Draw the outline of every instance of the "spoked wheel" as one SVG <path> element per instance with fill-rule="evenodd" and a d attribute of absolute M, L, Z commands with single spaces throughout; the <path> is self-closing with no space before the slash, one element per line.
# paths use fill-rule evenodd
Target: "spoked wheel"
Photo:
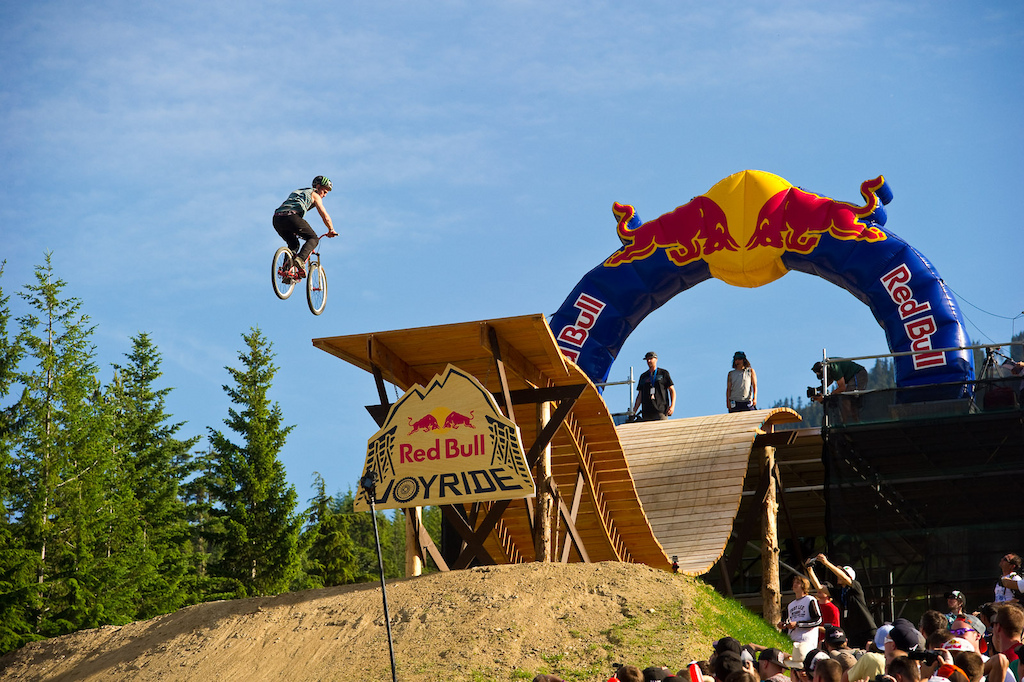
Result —
<path fill-rule="evenodd" d="M 290 250 L 286 247 L 281 247 L 275 253 L 272 265 L 272 283 L 276 295 L 281 299 L 286 299 L 292 294 L 295 282 L 289 275 L 289 271 L 292 260 L 292 255 Z"/>
<path fill-rule="evenodd" d="M 327 297 L 327 280 L 325 272 L 322 266 L 316 261 L 309 261 L 306 283 L 306 287 L 307 299 L 310 310 L 315 315 L 320 315 L 325 308 Z"/>

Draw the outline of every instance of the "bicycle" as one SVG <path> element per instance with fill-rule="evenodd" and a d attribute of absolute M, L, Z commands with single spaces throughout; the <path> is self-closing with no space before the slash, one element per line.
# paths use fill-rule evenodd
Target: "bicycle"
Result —
<path fill-rule="evenodd" d="M 318 251 L 313 251 L 307 259 L 305 264 L 306 276 L 306 295 L 309 308 L 314 315 L 320 315 L 325 308 L 327 297 L 327 278 L 323 267 L 320 262 L 320 256 Z M 275 293 L 280 299 L 285 300 L 291 296 L 296 282 L 303 278 L 297 274 L 293 266 L 295 256 L 287 246 L 282 246 L 275 252 L 272 264 L 272 283 Z M 327 232 L 319 238 L 327 236 Z"/>

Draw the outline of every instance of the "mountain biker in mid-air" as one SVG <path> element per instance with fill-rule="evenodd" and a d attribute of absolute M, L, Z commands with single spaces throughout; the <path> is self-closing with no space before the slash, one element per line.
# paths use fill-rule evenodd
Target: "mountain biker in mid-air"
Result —
<path fill-rule="evenodd" d="M 317 234 L 304 218 L 304 214 L 311 206 L 315 206 L 328 230 L 326 237 L 337 236 L 330 217 L 323 205 L 323 199 L 332 188 L 332 180 L 319 174 L 312 180 L 312 187 L 294 190 L 275 212 L 273 218 L 273 226 L 295 256 L 292 264 L 296 271 L 296 278 L 303 278 L 306 274 L 303 265 L 310 254 L 316 247 L 319 241 Z M 306 240 L 299 251 L 299 237 Z"/>

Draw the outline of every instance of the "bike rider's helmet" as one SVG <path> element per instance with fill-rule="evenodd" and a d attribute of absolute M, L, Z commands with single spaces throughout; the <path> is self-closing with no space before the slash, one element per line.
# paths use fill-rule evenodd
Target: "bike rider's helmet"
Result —
<path fill-rule="evenodd" d="M 312 184 L 313 187 L 322 186 L 328 190 L 332 190 L 332 183 L 330 179 L 325 176 L 319 175 L 313 179 Z"/>

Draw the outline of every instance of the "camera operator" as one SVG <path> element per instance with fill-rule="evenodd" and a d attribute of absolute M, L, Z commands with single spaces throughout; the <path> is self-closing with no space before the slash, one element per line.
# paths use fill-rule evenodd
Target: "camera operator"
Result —
<path fill-rule="evenodd" d="M 868 383 L 868 372 L 864 367 L 853 361 L 846 360 L 837 362 L 830 362 L 827 366 L 827 377 L 830 382 L 835 381 L 836 389 L 831 393 L 841 393 L 853 390 L 866 390 Z M 811 368 L 821 382 L 823 380 L 825 366 L 820 362 L 816 362 Z M 812 387 L 808 389 L 808 397 L 817 402 L 823 402 L 823 396 L 820 391 L 811 396 Z"/>
<path fill-rule="evenodd" d="M 876 628 L 875 622 L 866 604 L 863 588 L 856 580 L 856 574 L 853 568 L 849 566 L 839 567 L 830 562 L 822 552 L 806 562 L 807 575 L 815 589 L 820 589 L 821 585 L 813 570 L 815 564 L 820 563 L 834 574 L 839 587 L 838 595 L 832 595 L 834 599 L 838 596 L 838 602 L 841 614 L 841 621 L 849 639 L 856 648 L 867 648 Z"/>

